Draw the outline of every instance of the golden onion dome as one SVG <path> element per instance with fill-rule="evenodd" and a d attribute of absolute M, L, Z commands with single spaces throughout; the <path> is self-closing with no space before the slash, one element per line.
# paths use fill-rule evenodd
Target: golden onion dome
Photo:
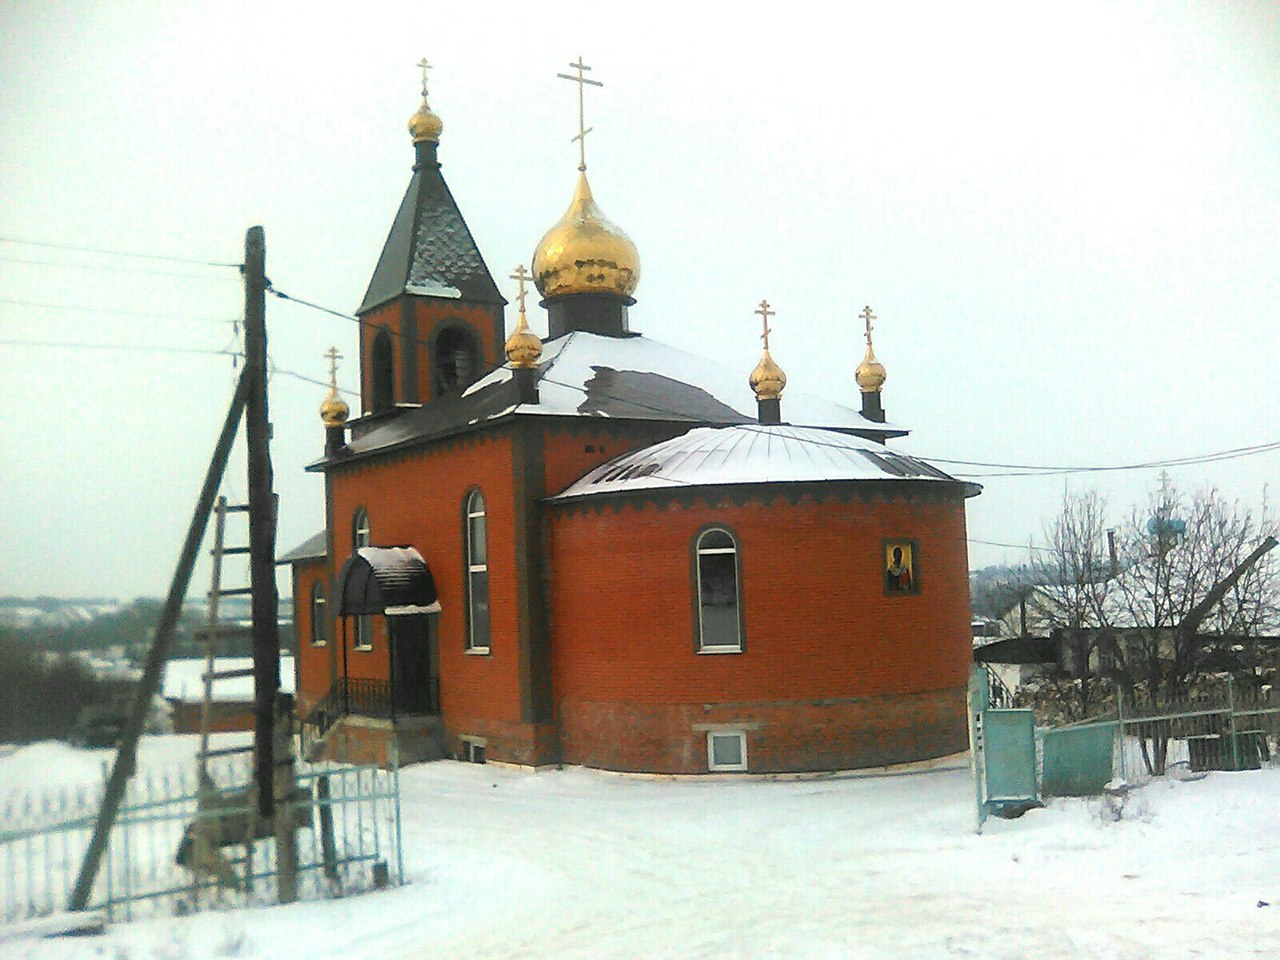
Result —
<path fill-rule="evenodd" d="M 779 398 L 786 384 L 787 380 L 785 373 L 773 359 L 767 347 L 760 361 L 750 374 L 749 383 L 758 400 L 774 400 Z"/>
<path fill-rule="evenodd" d="M 530 368 L 536 365 L 542 354 L 542 341 L 528 326 L 523 308 L 519 314 L 518 322 L 512 333 L 505 342 L 505 352 L 509 362 L 516 368 Z"/>
<path fill-rule="evenodd" d="M 438 142 L 443 126 L 441 118 L 432 111 L 424 94 L 420 106 L 408 121 L 408 129 L 414 143 L 423 142 Z"/>
<path fill-rule="evenodd" d="M 543 237 L 536 248 L 532 264 L 535 285 L 540 294 L 547 297 L 587 293 L 607 293 L 629 298 L 634 293 L 640 277 L 640 263 L 637 249 L 626 233 L 608 220 L 594 201 L 585 173 L 580 172 L 573 199 L 566 213 Z"/>
<path fill-rule="evenodd" d="M 341 427 L 346 423 L 350 413 L 349 407 L 341 398 L 337 385 L 337 364 L 341 356 L 336 347 L 330 348 L 324 356 L 329 360 L 330 378 L 329 392 L 319 408 L 323 424 L 326 428 Z"/>
<path fill-rule="evenodd" d="M 868 343 L 864 357 L 856 370 L 855 379 L 862 393 L 875 393 L 880 391 L 887 378 L 885 367 L 876 359 L 872 346 Z"/>
<path fill-rule="evenodd" d="M 343 426 L 348 419 L 350 411 L 348 406 L 337 393 L 336 389 L 331 389 L 330 393 L 320 406 L 321 419 L 326 428 Z"/>

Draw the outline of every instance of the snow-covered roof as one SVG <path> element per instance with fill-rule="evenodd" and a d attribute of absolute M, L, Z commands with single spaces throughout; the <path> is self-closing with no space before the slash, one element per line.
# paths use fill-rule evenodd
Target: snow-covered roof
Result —
<path fill-rule="evenodd" d="M 621 456 L 597 467 L 550 500 L 560 500 L 595 495 L 692 486 L 837 481 L 890 481 L 905 480 L 962 483 L 922 460 L 888 450 L 883 444 L 835 431 L 785 425 L 744 424 L 721 427 L 698 427 L 683 435 Z M 966 484 L 968 496 L 979 490 L 975 484 Z"/>
<path fill-rule="evenodd" d="M 377 416 L 352 422 L 352 438 L 337 460 L 362 456 L 451 434 L 514 415 L 589 417 L 673 422 L 735 424 L 757 423 L 758 411 L 747 373 L 641 336 L 612 337 L 577 331 L 545 343 L 541 362 L 535 370 L 539 402 L 525 403 L 508 365 L 489 372 L 460 395 L 441 397 L 381 421 Z M 858 410 L 790 388 L 781 397 L 781 417 L 788 423 L 841 430 L 856 430 L 875 437 L 902 436 L 909 431 L 899 425 L 868 420 Z"/>
<path fill-rule="evenodd" d="M 539 403 L 517 405 L 516 412 L 528 414 L 622 416 L 665 419 L 691 419 L 732 422 L 741 418 L 757 420 L 757 403 L 748 383 L 748 373 L 642 336 L 610 337 L 577 330 L 545 344 L 539 370 Z M 899 435 L 907 432 L 903 426 L 870 421 L 857 410 L 789 387 L 781 398 L 783 417 L 791 424 L 877 431 Z M 473 394 L 490 385 L 510 380 L 514 371 L 505 365 L 473 384 L 464 395 Z"/>
<path fill-rule="evenodd" d="M 203 699 L 203 677 L 206 662 L 204 658 L 171 659 L 165 665 L 161 694 L 164 699 L 193 702 Z M 253 677 L 248 676 L 214 680 L 212 695 L 214 702 L 248 702 L 254 699 Z M 215 672 L 253 668 L 252 657 L 220 657 L 215 660 Z M 294 693 L 294 666 L 293 657 L 280 657 L 280 677 L 282 692 Z"/>

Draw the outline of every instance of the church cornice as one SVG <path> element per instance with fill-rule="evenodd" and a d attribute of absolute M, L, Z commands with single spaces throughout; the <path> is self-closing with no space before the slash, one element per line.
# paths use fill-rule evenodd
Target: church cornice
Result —
<path fill-rule="evenodd" d="M 755 505 L 767 507 L 782 503 L 795 507 L 806 501 L 817 504 L 830 503 L 963 503 L 964 499 L 977 493 L 976 485 L 963 481 L 899 480 L 852 480 L 782 483 L 727 484 L 605 493 L 565 500 L 547 499 L 543 504 L 556 515 L 572 516 L 582 514 L 600 515 L 606 512 L 617 514 L 629 507 L 638 511 L 675 505 L 686 508 L 700 505 L 713 508 Z"/>

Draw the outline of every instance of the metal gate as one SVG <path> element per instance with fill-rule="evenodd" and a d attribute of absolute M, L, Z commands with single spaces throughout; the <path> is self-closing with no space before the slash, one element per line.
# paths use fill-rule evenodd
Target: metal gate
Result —
<path fill-rule="evenodd" d="M 1033 712 L 1029 709 L 991 709 L 989 701 L 989 679 L 986 666 L 974 665 L 971 670 L 969 693 L 969 727 L 977 813 L 977 828 L 979 832 L 990 813 L 1003 814 L 1038 804 L 1035 734 Z"/>

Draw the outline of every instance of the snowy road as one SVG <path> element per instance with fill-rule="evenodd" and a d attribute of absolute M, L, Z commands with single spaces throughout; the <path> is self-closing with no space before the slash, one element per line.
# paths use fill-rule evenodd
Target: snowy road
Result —
<path fill-rule="evenodd" d="M 982 837 L 972 834 L 971 783 L 966 767 L 887 777 L 790 781 L 628 778 L 578 769 L 538 773 L 443 762 L 406 769 L 402 781 L 408 887 L 352 899 L 116 925 L 105 938 L 4 944 L 16 957 L 120 960 L 303 957 L 313 960 L 445 958 L 935 958 L 1272 958 L 1280 954 L 1280 770 L 1214 775 L 1200 782 L 1159 782 L 1132 795 L 1118 823 L 1103 817 L 1099 801 L 1058 801 L 1017 821 L 991 823 Z"/>

